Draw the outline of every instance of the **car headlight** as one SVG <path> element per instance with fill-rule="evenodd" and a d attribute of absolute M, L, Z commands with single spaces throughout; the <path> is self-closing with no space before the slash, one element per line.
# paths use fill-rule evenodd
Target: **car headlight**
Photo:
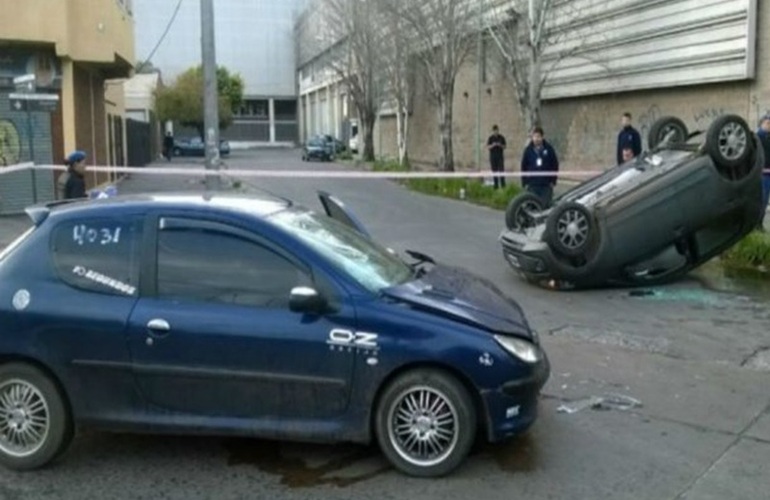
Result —
<path fill-rule="evenodd" d="M 494 337 L 497 342 L 508 352 L 523 361 L 529 363 L 537 363 L 541 358 L 541 354 L 536 345 L 528 341 L 512 337 L 496 335 Z"/>

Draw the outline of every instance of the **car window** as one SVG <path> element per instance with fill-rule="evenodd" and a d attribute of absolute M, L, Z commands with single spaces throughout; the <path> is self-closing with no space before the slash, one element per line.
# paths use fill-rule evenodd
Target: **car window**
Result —
<path fill-rule="evenodd" d="M 64 222 L 55 227 L 52 233 L 52 248 L 53 262 L 56 273 L 61 280 L 72 287 L 91 292 L 129 296 L 137 296 L 142 227 L 142 221 L 138 218 L 120 219 L 98 218 Z"/>
<path fill-rule="evenodd" d="M 298 209 L 292 209 L 279 212 L 271 216 L 269 220 L 298 237 L 319 252 L 339 269 L 345 272 L 365 288 L 373 292 L 378 292 L 385 288 L 403 283 L 413 278 L 413 272 L 409 266 L 387 250 L 346 225 L 324 215 Z"/>
<path fill-rule="evenodd" d="M 277 308 L 288 307 L 290 293 L 293 287 L 312 285 L 312 281 L 307 273 L 282 256 L 263 246 L 234 234 L 216 230 L 181 227 L 163 229 L 159 231 L 158 248 L 157 293 L 160 298 L 222 303 L 256 307 Z"/>

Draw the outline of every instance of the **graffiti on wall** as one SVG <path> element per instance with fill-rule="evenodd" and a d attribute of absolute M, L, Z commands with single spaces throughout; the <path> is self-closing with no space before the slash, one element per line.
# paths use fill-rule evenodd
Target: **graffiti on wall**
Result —
<path fill-rule="evenodd" d="M 21 144 L 18 132 L 13 122 L 4 119 L 0 119 L 0 166 L 5 166 L 15 164 L 19 162 L 21 150 Z"/>
<path fill-rule="evenodd" d="M 713 121 L 720 116 L 726 113 L 725 109 L 720 107 L 721 108 L 705 108 L 697 112 L 693 116 L 693 121 L 697 128 L 707 128 L 711 123 Z"/>
<path fill-rule="evenodd" d="M 770 115 L 770 108 L 766 107 L 763 108 L 757 95 L 753 95 L 751 99 L 751 105 L 753 109 L 752 111 L 756 113 L 754 117 L 756 120 L 757 125 L 759 121 L 763 116 Z"/>

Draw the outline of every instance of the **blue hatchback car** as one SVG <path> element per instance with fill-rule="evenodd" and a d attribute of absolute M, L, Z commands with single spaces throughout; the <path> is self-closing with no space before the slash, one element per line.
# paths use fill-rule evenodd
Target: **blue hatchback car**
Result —
<path fill-rule="evenodd" d="M 549 363 L 521 308 L 487 281 L 413 251 L 402 258 L 374 242 L 356 218 L 334 197 L 322 192 L 323 215 L 270 195 L 156 194 L 30 207 L 32 227 L 0 254 L 0 463 L 14 469 L 33 469 L 49 463 L 66 449 L 77 428 L 88 426 L 107 430 L 253 436 L 291 440 L 376 442 L 392 464 L 407 474 L 426 477 L 446 474 L 462 463 L 478 434 L 495 442 L 526 430 L 536 419 L 539 393 L 550 372 Z"/>

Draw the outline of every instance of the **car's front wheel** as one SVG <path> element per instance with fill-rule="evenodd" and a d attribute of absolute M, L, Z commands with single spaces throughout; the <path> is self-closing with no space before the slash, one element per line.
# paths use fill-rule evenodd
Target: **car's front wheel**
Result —
<path fill-rule="evenodd" d="M 719 169 L 731 173 L 730 177 L 736 180 L 743 178 L 751 171 L 751 161 L 754 150 L 753 134 L 745 121 L 738 115 L 725 115 L 719 117 L 712 123 L 707 132 L 706 143 L 706 149 L 710 157 Z"/>
<path fill-rule="evenodd" d="M 665 143 L 668 138 L 668 144 L 682 144 L 686 142 L 689 134 L 688 130 L 684 122 L 678 118 L 670 116 L 665 116 L 655 121 L 651 126 L 648 135 L 648 144 L 650 149 L 653 150 Z"/>
<path fill-rule="evenodd" d="M 505 217 L 506 226 L 509 230 L 520 231 L 534 226 L 534 219 L 533 214 L 540 212 L 545 208 L 542 199 L 533 193 L 525 192 L 518 195 L 511 200 L 506 208 Z"/>
<path fill-rule="evenodd" d="M 454 377 L 442 371 L 426 369 L 409 371 L 395 379 L 384 391 L 377 407 L 375 418 L 375 430 L 380 447 L 390 462 L 399 470 L 409 475 L 421 477 L 438 477 L 449 473 L 461 464 L 471 449 L 477 430 L 477 417 L 471 397 L 466 388 Z"/>
<path fill-rule="evenodd" d="M 51 379 L 40 370 L 33 366 L 21 363 L 10 363 L 0 367 L 0 463 L 11 469 L 20 470 L 28 470 L 41 467 L 51 461 L 68 446 L 72 436 L 72 423 L 62 395 Z"/>
<path fill-rule="evenodd" d="M 566 202 L 557 206 L 550 214 L 546 223 L 546 238 L 549 244 L 554 251 L 566 257 L 586 257 L 590 250 L 596 242 L 597 236 L 596 223 L 590 211 L 584 206 L 575 202 Z"/>

